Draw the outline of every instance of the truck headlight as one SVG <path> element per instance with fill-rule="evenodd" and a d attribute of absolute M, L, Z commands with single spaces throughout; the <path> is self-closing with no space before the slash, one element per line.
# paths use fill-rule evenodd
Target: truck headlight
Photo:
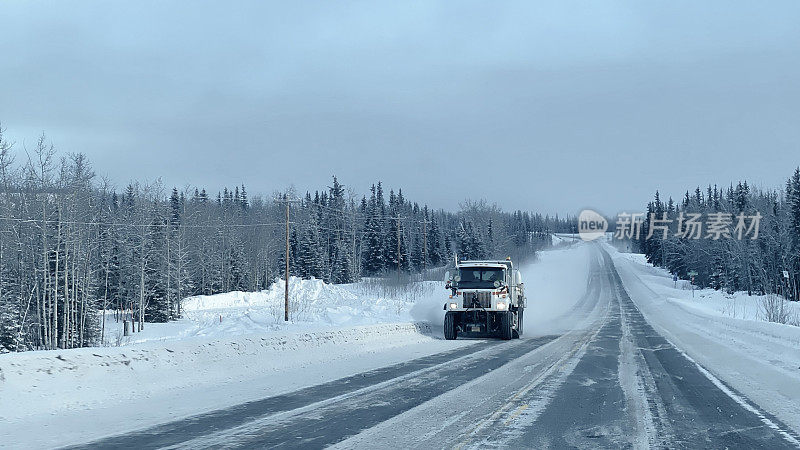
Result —
<path fill-rule="evenodd" d="M 506 310 L 507 308 L 507 304 L 504 302 L 497 302 L 496 307 L 499 310 Z"/>
<path fill-rule="evenodd" d="M 450 310 L 455 309 L 459 306 L 455 303 L 450 303 L 449 306 Z"/>

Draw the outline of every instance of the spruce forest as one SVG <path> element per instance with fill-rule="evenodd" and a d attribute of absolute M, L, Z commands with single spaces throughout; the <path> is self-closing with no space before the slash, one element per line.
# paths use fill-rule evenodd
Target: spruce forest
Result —
<path fill-rule="evenodd" d="M 570 230 L 568 220 L 520 211 L 508 213 L 482 201 L 454 201 L 455 212 L 431 209 L 404 197 L 401 189 L 387 191 L 378 181 L 365 196 L 355 194 L 333 176 L 330 186 L 301 195 L 287 190 L 268 197 L 248 194 L 244 184 L 212 194 L 201 188 L 167 188 L 160 182 L 132 182 L 120 190 L 99 176 L 83 154 L 60 155 L 43 134 L 32 149 L 23 149 L 0 138 L 0 352 L 82 347 L 97 344 L 107 320 L 131 319 L 135 332 L 150 322 L 165 322 L 181 317 L 180 300 L 192 295 L 264 290 L 283 275 L 285 264 L 285 209 L 288 202 L 290 213 L 290 274 L 302 278 L 318 278 L 330 283 L 351 283 L 364 277 L 425 276 L 431 269 L 447 265 L 456 253 L 463 259 L 513 256 L 517 261 L 533 256 L 537 249 L 550 245 L 550 232 Z"/>
<path fill-rule="evenodd" d="M 671 197 L 663 202 L 658 191 L 647 207 L 647 217 L 653 214 L 660 219 L 665 214 L 672 223 L 667 239 L 646 239 L 648 221 L 644 221 L 638 245 L 651 263 L 668 269 L 683 279 L 689 279 L 689 271 L 696 271 L 695 284 L 729 292 L 745 291 L 751 294 L 779 294 L 789 300 L 800 301 L 800 204 L 800 169 L 796 169 L 786 182 L 785 190 L 765 190 L 752 187 L 745 181 L 721 189 L 717 186 L 697 187 L 692 192 L 686 191 L 681 201 L 677 204 Z M 735 227 L 738 215 L 753 216 L 757 214 L 761 217 L 756 239 L 752 239 L 754 230 L 745 238 L 714 239 L 681 237 L 677 226 L 680 213 L 723 214 L 732 219 Z"/>

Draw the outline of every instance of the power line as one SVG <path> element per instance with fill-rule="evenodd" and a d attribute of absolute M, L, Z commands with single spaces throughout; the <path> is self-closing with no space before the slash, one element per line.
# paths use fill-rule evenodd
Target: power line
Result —
<path fill-rule="evenodd" d="M 63 221 L 48 219 L 26 219 L 6 217 L 0 217 L 1 220 L 11 221 L 19 223 L 27 223 L 73 225 L 95 226 L 104 225 L 114 227 L 127 227 L 131 228 L 152 227 L 171 227 L 194 228 L 224 228 L 228 227 L 237 228 L 275 226 L 283 224 L 283 222 L 255 223 L 251 224 L 227 224 L 205 225 L 191 225 L 164 223 L 130 223 L 108 222 L 95 221 L 91 222 L 73 221 Z"/>

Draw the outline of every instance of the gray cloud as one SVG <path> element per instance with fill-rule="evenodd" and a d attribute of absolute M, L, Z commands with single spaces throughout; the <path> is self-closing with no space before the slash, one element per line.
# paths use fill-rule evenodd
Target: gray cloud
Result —
<path fill-rule="evenodd" d="M 378 179 L 436 207 L 453 208 L 466 197 L 487 199 L 504 207 L 571 213 L 587 205 L 609 212 L 641 206 L 657 187 L 676 196 L 689 185 L 746 178 L 769 187 L 778 186 L 798 162 L 800 89 L 794 80 L 800 79 L 800 5 L 791 1 L 747 4 L 723 2 L 505 2 L 415 2 L 237 2 L 233 8 L 226 2 L 23 2 L 3 4 L 1 11 L 0 120 L 16 141 L 31 140 L 45 130 L 60 150 L 87 152 L 98 170 L 124 185 L 130 178 L 162 178 L 171 185 L 200 184 L 212 189 L 244 182 L 252 192 L 267 193 L 293 183 L 300 191 L 328 185 L 331 173 L 361 192 Z"/>

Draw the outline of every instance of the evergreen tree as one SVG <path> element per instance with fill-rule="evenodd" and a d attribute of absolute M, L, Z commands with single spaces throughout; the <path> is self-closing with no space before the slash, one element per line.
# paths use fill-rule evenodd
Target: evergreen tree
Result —
<path fill-rule="evenodd" d="M 241 185 L 240 198 L 240 205 L 243 212 L 247 212 L 249 206 L 247 193 L 244 184 Z"/>
<path fill-rule="evenodd" d="M 389 219 L 389 228 L 386 235 L 385 259 L 387 262 L 386 270 L 391 271 L 397 271 L 399 266 L 400 272 L 407 273 L 410 271 L 410 264 L 408 256 L 408 249 L 402 227 L 402 223 L 396 219 Z M 398 246 L 399 239 L 399 248 Z"/>
<path fill-rule="evenodd" d="M 228 291 L 266 289 L 283 271 L 283 207 L 258 196 L 248 197 L 244 185 L 221 189 L 215 199 L 199 186 L 183 193 L 174 188 L 165 190 L 158 182 L 152 185 L 128 184 L 120 195 L 92 182 L 86 161 L 78 155 L 60 159 L 60 168 L 40 143 L 36 150 L 47 168 L 8 169 L 0 138 L 0 215 L 8 220 L 0 221 L 0 351 L 67 348 L 98 343 L 97 317 L 103 308 L 117 310 L 116 319 L 135 320 L 134 332 L 140 331 L 143 321 L 164 321 L 180 317 L 179 299 L 192 294 L 213 294 Z M 293 273 L 305 278 L 314 277 L 337 283 L 350 283 L 362 276 L 394 272 L 399 262 L 401 272 L 449 264 L 459 228 L 466 226 L 463 246 L 471 258 L 482 258 L 488 249 L 504 253 L 515 248 L 511 233 L 518 233 L 523 246 L 520 255 L 534 248 L 527 237 L 532 227 L 528 213 L 509 215 L 481 205 L 458 213 L 431 213 L 425 205 L 408 200 L 400 189 L 390 190 L 388 206 L 380 182 L 359 202 L 348 196 L 336 177 L 330 187 L 306 196 L 292 214 L 290 265 Z M 536 218 L 537 229 L 564 227 L 567 220 Z M 743 266 L 740 270 L 743 283 L 758 288 L 758 282 L 749 281 L 756 266 Z M 783 261 L 793 260 L 779 244 L 767 250 L 780 253 Z M 785 234 L 790 226 L 785 207 L 780 220 Z"/>
<path fill-rule="evenodd" d="M 791 226 L 793 231 L 792 235 L 795 249 L 800 249 L 800 168 L 797 168 L 787 183 L 786 193 L 786 197 L 789 213 Z"/>
<path fill-rule="evenodd" d="M 453 241 L 450 234 L 446 233 L 444 239 L 444 245 L 443 245 L 445 253 L 445 261 L 450 261 L 452 258 L 453 252 Z"/>
<path fill-rule="evenodd" d="M 170 306 L 168 303 L 165 280 L 166 266 L 165 257 L 163 250 L 166 244 L 166 222 L 162 218 L 160 212 L 155 210 L 149 232 L 145 238 L 145 265 L 144 269 L 145 293 L 145 320 L 149 322 L 165 322 L 172 319 Z"/>
<path fill-rule="evenodd" d="M 485 249 L 481 240 L 477 235 L 471 222 L 463 222 L 459 228 L 458 241 L 459 260 L 477 260 L 485 258 Z"/>
<path fill-rule="evenodd" d="M 304 279 L 309 279 L 318 274 L 318 265 L 316 251 L 316 240 L 313 231 L 308 229 L 303 232 L 298 244 L 297 254 L 296 258 L 297 270 L 296 275 Z"/>
<path fill-rule="evenodd" d="M 473 227 L 471 223 L 468 223 L 468 234 L 470 243 L 470 247 L 472 252 L 471 257 L 473 259 L 482 259 L 486 258 L 486 249 L 483 241 L 476 230 Z"/>
<path fill-rule="evenodd" d="M 437 221 L 432 213 L 431 215 L 430 228 L 429 228 L 427 240 L 428 250 L 427 250 L 429 262 L 434 267 L 444 264 L 447 257 L 444 253 L 441 233 Z"/>
<path fill-rule="evenodd" d="M 290 255 L 290 274 L 295 276 L 299 276 L 299 264 L 297 258 L 299 247 L 299 242 L 296 229 L 293 229 L 291 232 L 289 241 Z"/>
<path fill-rule="evenodd" d="M 486 241 L 485 247 L 490 255 L 494 255 L 496 253 L 494 245 L 494 238 L 493 223 L 491 218 L 490 218 L 487 225 Z"/>
<path fill-rule="evenodd" d="M 16 351 L 20 343 L 18 340 L 21 330 L 21 322 L 16 318 L 16 313 L 19 309 L 18 300 L 20 297 L 16 295 L 16 299 L 12 295 L 11 274 L 0 268 L 3 272 L 0 276 L 2 280 L 0 284 L 0 354 L 9 352 Z"/>
<path fill-rule="evenodd" d="M 423 259 L 425 252 L 423 245 L 423 240 L 420 235 L 416 234 L 412 239 L 412 249 L 410 261 L 411 261 L 411 270 L 414 272 L 421 272 L 424 268 L 424 264 Z"/>
<path fill-rule="evenodd" d="M 332 268 L 331 281 L 338 284 L 347 283 L 353 283 L 354 278 L 350 270 L 352 266 L 349 253 L 344 242 L 340 240 L 336 244 L 334 259 L 334 263 Z"/>
<path fill-rule="evenodd" d="M 371 194 L 370 199 L 367 205 L 364 229 L 365 247 L 363 254 L 362 270 L 366 276 L 373 276 L 382 273 L 385 269 L 385 262 L 384 257 L 385 253 L 382 226 L 382 220 L 378 204 L 375 184 L 371 189 Z"/>
<path fill-rule="evenodd" d="M 172 193 L 170 197 L 170 222 L 171 228 L 173 228 L 180 224 L 181 203 L 177 188 L 173 187 Z"/>
<path fill-rule="evenodd" d="M 246 291 L 249 285 L 248 274 L 245 268 L 245 264 L 242 249 L 240 245 L 232 245 L 229 250 L 228 257 L 228 264 L 230 275 L 230 285 L 229 289 L 233 291 Z"/>

